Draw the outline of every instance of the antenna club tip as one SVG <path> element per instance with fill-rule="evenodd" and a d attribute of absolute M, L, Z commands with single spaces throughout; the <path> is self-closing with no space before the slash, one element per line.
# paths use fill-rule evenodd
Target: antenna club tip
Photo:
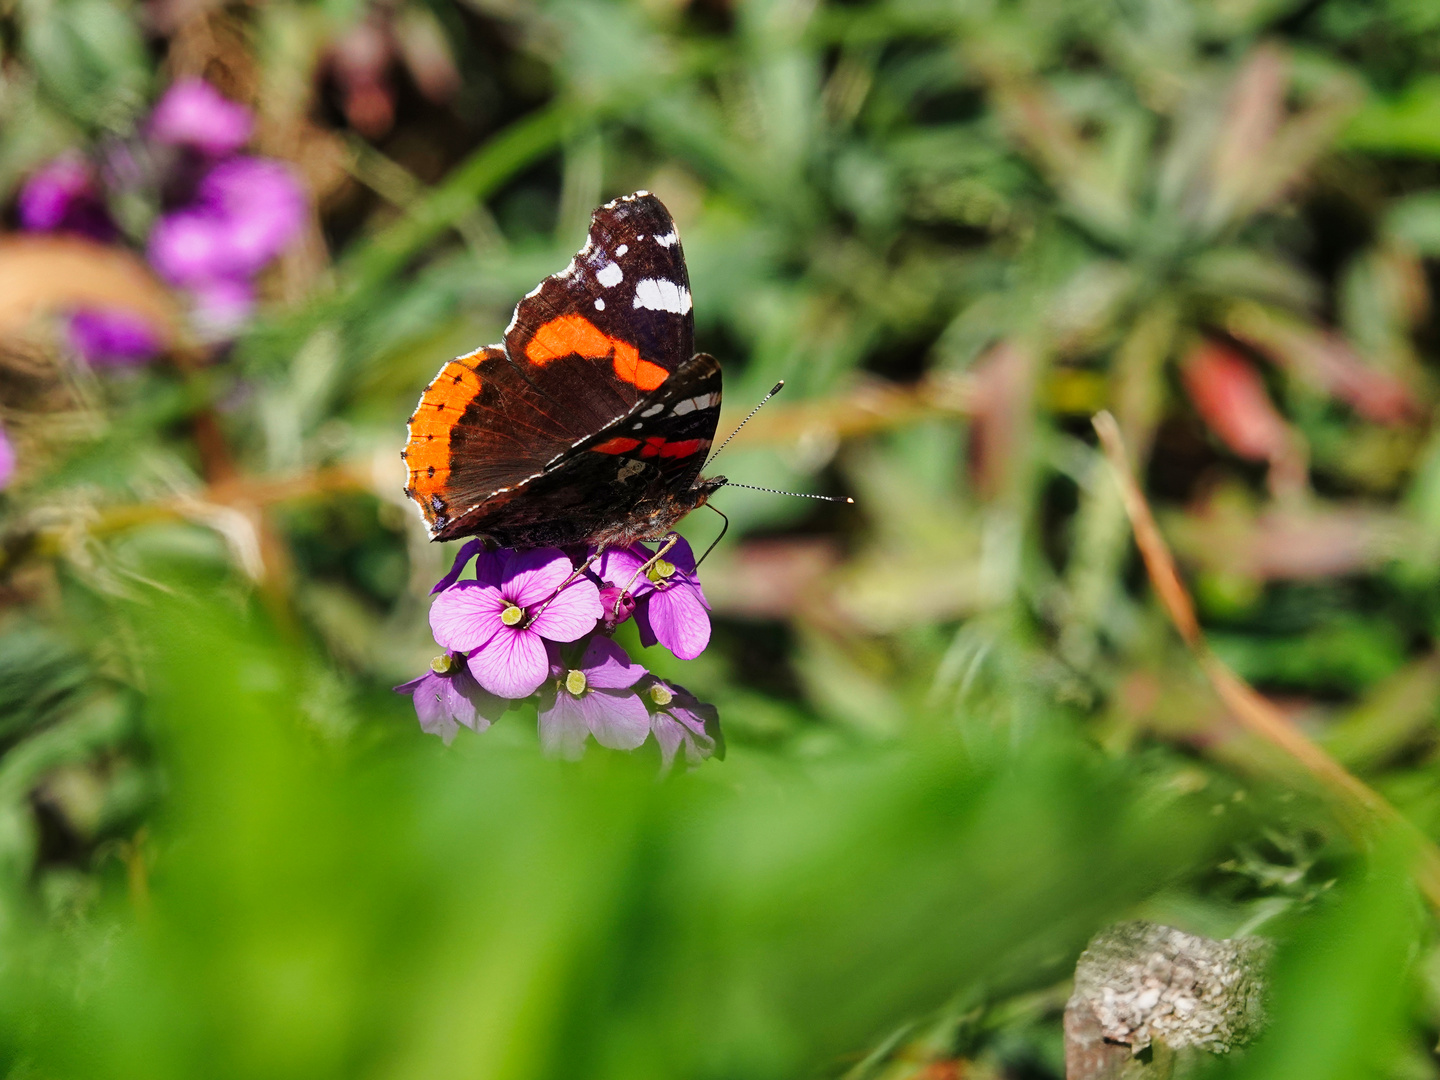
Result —
<path fill-rule="evenodd" d="M 844 500 L 846 504 L 854 505 L 855 501 L 854 498 L 850 497 L 846 497 Z"/>
<path fill-rule="evenodd" d="M 770 396 L 776 394 L 785 386 L 785 380 L 781 379 L 774 386 L 770 392 Z"/>

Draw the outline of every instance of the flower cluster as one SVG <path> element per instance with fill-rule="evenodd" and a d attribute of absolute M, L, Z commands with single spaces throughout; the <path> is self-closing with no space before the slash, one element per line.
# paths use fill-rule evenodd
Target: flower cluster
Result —
<path fill-rule="evenodd" d="M 128 241 L 143 248 L 156 273 L 188 298 L 196 331 L 213 341 L 232 337 L 249 316 L 255 303 L 254 278 L 300 234 L 308 213 L 305 191 L 288 166 L 278 160 L 241 153 L 253 133 L 254 119 L 247 107 L 228 100 L 202 79 L 183 79 L 168 88 L 134 138 L 111 143 L 91 158 L 72 152 L 48 163 L 30 176 L 20 192 L 17 209 L 20 226 L 31 232 L 71 233 L 102 242 Z M 92 364 L 131 365 L 149 360 L 160 351 L 160 338 L 145 318 L 121 308 L 75 311 L 69 318 L 68 335 L 74 349 Z M 135 206 L 151 207 L 154 212 L 134 213 Z M 111 211 L 128 206 L 126 215 Z"/>
<path fill-rule="evenodd" d="M 547 754 L 579 758 L 589 737 L 611 749 L 635 750 L 653 734 L 667 770 L 681 751 L 690 764 L 723 752 L 716 711 L 679 686 L 659 679 L 631 660 L 611 635 L 633 617 L 644 645 L 659 643 L 684 660 L 699 656 L 710 640 L 709 609 L 698 579 L 692 550 L 678 538 L 661 554 L 642 545 L 587 552 L 578 562 L 558 548 L 486 551 L 478 540 L 464 545 L 449 573 L 435 586 L 430 621 L 436 642 L 445 650 L 422 676 L 395 688 L 412 696 L 421 727 L 450 741 L 461 726 L 484 732 L 513 702 L 537 696 L 540 741 Z M 474 577 L 460 580 L 473 561 Z"/>

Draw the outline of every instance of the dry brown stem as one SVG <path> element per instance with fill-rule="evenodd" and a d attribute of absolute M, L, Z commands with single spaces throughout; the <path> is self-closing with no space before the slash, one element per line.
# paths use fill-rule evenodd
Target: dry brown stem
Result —
<path fill-rule="evenodd" d="M 1108 412 L 1100 412 L 1093 422 L 1111 471 L 1117 481 L 1148 575 L 1167 613 L 1228 710 L 1245 729 L 1283 752 L 1315 779 L 1334 802 L 1341 817 L 1362 839 L 1368 839 L 1376 826 L 1397 828 L 1406 833 L 1415 848 L 1415 878 L 1434 908 L 1440 909 L 1440 850 L 1384 798 L 1344 768 L 1294 726 L 1283 713 L 1234 672 L 1210 650 L 1198 622 L 1190 596 L 1179 576 L 1175 562 L 1133 473 L 1117 423 Z"/>

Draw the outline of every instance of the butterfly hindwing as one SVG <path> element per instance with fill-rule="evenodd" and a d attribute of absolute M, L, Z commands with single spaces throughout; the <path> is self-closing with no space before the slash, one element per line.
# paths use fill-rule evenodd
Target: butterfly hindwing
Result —
<path fill-rule="evenodd" d="M 561 454 L 538 475 L 484 502 L 468 515 L 453 521 L 453 535 L 481 534 L 495 538 L 500 544 L 521 546 L 567 542 L 566 536 L 601 536 L 637 506 L 662 502 L 666 494 L 691 488 L 713 442 L 721 396 L 721 371 L 714 357 L 699 353 L 655 392 L 641 399 L 625 416 Z"/>

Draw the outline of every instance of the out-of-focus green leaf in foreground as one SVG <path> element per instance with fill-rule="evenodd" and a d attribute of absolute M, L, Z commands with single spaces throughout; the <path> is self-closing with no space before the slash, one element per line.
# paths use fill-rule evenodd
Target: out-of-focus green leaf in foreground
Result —
<path fill-rule="evenodd" d="M 46 1077 L 566 1077 L 791 1076 L 836 1071 L 895 1026 L 969 990 L 1047 985 L 1063 974 L 1086 935 L 1208 854 L 1218 820 L 1197 797 L 1143 789 L 1056 728 L 990 761 L 936 736 L 846 760 L 801 764 L 740 753 L 719 767 L 657 783 L 652 762 L 596 752 L 577 766 L 548 762 L 498 739 L 462 740 L 451 753 L 417 739 L 343 748 L 321 736 L 296 706 L 298 665 L 265 629 L 208 606 L 166 601 L 135 616 L 152 647 L 150 719 L 174 795 L 157 827 L 149 901 L 59 934 L 17 915 L 7 928 L 0 1033 L 6 1058 Z"/>
<path fill-rule="evenodd" d="M 1404 844 L 1396 843 L 1391 850 L 1381 850 L 1340 892 L 1340 899 L 1330 909 L 1298 926 L 1276 964 L 1272 1008 L 1272 1028 L 1250 1053 L 1236 1061 L 1225 1061 L 1207 1075 L 1240 1080 L 1347 1080 L 1373 1076 L 1427 1075 L 1429 1069 L 1423 1063 L 1415 1073 L 1397 1071 L 1397 1051 L 1402 1044 L 1410 998 L 1407 971 L 1416 960 L 1415 947 L 1423 912 L 1407 869 Z"/>

